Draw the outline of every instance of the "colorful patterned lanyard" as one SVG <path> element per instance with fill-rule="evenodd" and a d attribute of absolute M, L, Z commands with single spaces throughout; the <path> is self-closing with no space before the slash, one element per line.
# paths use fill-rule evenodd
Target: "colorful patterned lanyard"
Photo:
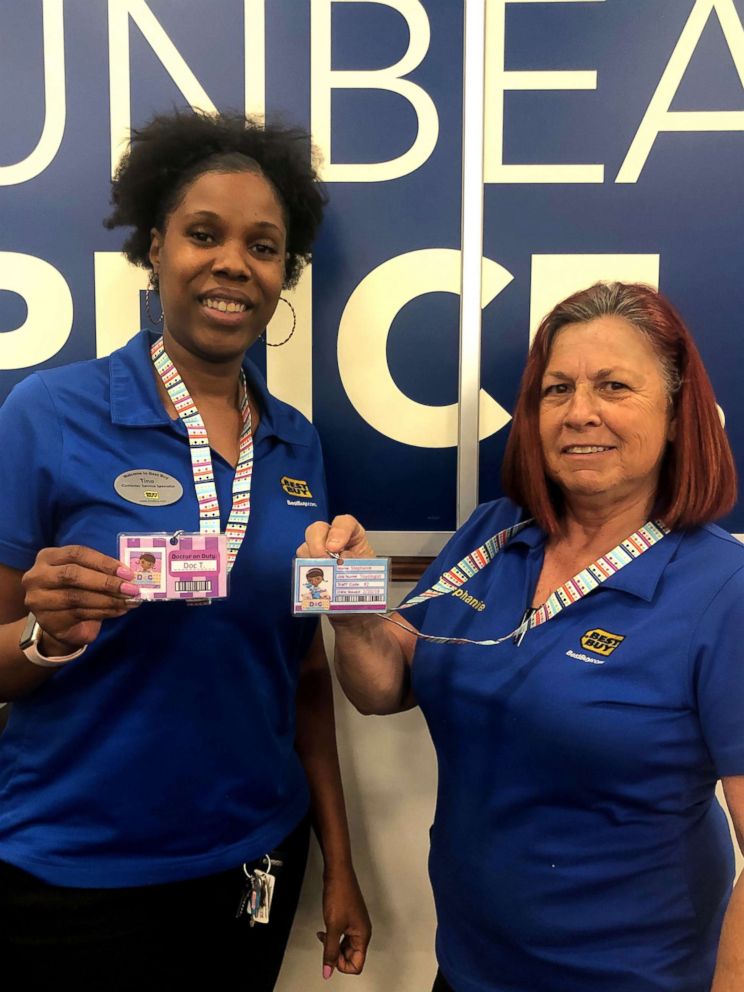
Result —
<path fill-rule="evenodd" d="M 151 356 L 156 369 L 180 418 L 186 427 L 190 449 L 195 490 L 199 507 L 200 529 L 201 534 L 220 534 L 220 511 L 207 432 L 200 414 L 178 372 L 166 352 L 162 336 L 151 347 Z M 232 505 L 226 529 L 228 555 L 227 570 L 231 570 L 245 535 L 250 512 L 250 498 L 253 462 L 253 440 L 251 426 L 251 416 L 245 374 L 241 367 L 240 378 L 240 412 L 242 420 L 238 461 L 232 488 Z"/>
<path fill-rule="evenodd" d="M 511 639 L 519 646 L 528 630 L 547 622 L 563 610 L 575 603 L 661 540 L 669 531 L 661 521 L 649 521 L 606 554 L 600 557 L 556 589 L 540 607 L 526 611 L 523 620 L 515 630 L 495 640 L 472 640 L 465 638 L 453 638 L 416 633 L 421 639 L 440 644 L 471 644 L 483 646 L 494 646 Z M 441 576 L 435 585 L 397 608 L 403 610 L 439 596 L 452 594 L 493 561 L 508 541 L 534 521 L 528 520 L 499 532 Z M 384 617 L 404 629 L 411 629 L 389 617 Z"/>

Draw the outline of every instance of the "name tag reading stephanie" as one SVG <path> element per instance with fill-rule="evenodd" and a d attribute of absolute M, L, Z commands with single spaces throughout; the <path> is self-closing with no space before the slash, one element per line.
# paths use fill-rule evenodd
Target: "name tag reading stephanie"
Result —
<path fill-rule="evenodd" d="M 135 573 L 132 582 L 139 587 L 141 599 L 145 601 L 166 601 L 183 600 L 194 602 L 228 597 L 227 539 L 225 534 L 205 534 L 181 532 L 173 533 L 119 534 L 119 559 Z"/>
<path fill-rule="evenodd" d="M 295 558 L 293 564 L 293 615 L 375 613 L 387 610 L 387 596 L 390 558 L 358 559 L 309 558 L 305 559 Z"/>

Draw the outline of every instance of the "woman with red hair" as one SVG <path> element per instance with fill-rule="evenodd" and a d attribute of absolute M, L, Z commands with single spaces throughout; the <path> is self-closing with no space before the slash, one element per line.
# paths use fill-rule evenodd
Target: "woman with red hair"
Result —
<path fill-rule="evenodd" d="M 437 558 L 407 601 L 392 616 L 334 619 L 337 671 L 348 697 L 364 713 L 391 713 L 420 705 L 431 731 L 439 762 L 438 801 L 431 837 L 430 870 L 438 914 L 436 992 L 739 992 L 744 986 L 744 882 L 732 892 L 733 856 L 727 823 L 713 792 L 720 777 L 740 843 L 744 837 L 744 667 L 740 659 L 740 631 L 744 625 L 744 546 L 711 522 L 731 509 L 736 499 L 735 467 L 707 375 L 688 330 L 669 302 L 648 286 L 602 282 L 563 301 L 542 321 L 529 355 L 502 470 L 507 499 L 480 506 Z M 351 517 L 309 527 L 301 553 L 318 558 L 328 551 L 367 558 L 372 552 L 362 527 Z"/>

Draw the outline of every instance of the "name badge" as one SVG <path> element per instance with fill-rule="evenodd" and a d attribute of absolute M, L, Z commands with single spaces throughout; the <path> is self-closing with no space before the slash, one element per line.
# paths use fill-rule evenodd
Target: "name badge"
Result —
<path fill-rule="evenodd" d="M 182 600 L 193 602 L 222 598 L 228 596 L 227 539 L 225 534 L 205 534 L 179 531 L 175 534 L 163 533 L 119 533 L 119 559 L 135 573 L 131 582 L 139 586 L 142 601 L 167 601 Z"/>
<path fill-rule="evenodd" d="M 296 559 L 293 563 L 293 615 L 324 614 L 351 614 L 384 612 L 387 608 L 387 598 L 390 558 L 336 560 L 331 558 Z"/>
<path fill-rule="evenodd" d="M 129 502 L 146 506 L 164 506 L 171 505 L 180 500 L 183 494 L 183 488 L 180 482 L 175 477 L 156 470 L 139 469 L 121 473 L 114 481 L 114 488 L 118 495 Z"/>

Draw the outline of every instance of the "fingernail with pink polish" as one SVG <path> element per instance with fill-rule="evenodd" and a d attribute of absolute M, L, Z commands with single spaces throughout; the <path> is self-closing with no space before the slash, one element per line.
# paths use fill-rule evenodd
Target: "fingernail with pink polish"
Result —
<path fill-rule="evenodd" d="M 325 964 L 323 967 L 323 979 L 326 980 L 330 978 L 333 972 L 332 966 Z"/>
<path fill-rule="evenodd" d="M 132 583 L 127 582 L 123 582 L 120 587 L 120 592 L 124 595 L 132 597 L 140 597 L 140 590 L 138 586 Z"/>
<path fill-rule="evenodd" d="M 129 568 L 125 566 L 120 566 L 116 572 L 117 577 L 121 578 L 126 580 L 134 577 L 134 572 Z"/>

